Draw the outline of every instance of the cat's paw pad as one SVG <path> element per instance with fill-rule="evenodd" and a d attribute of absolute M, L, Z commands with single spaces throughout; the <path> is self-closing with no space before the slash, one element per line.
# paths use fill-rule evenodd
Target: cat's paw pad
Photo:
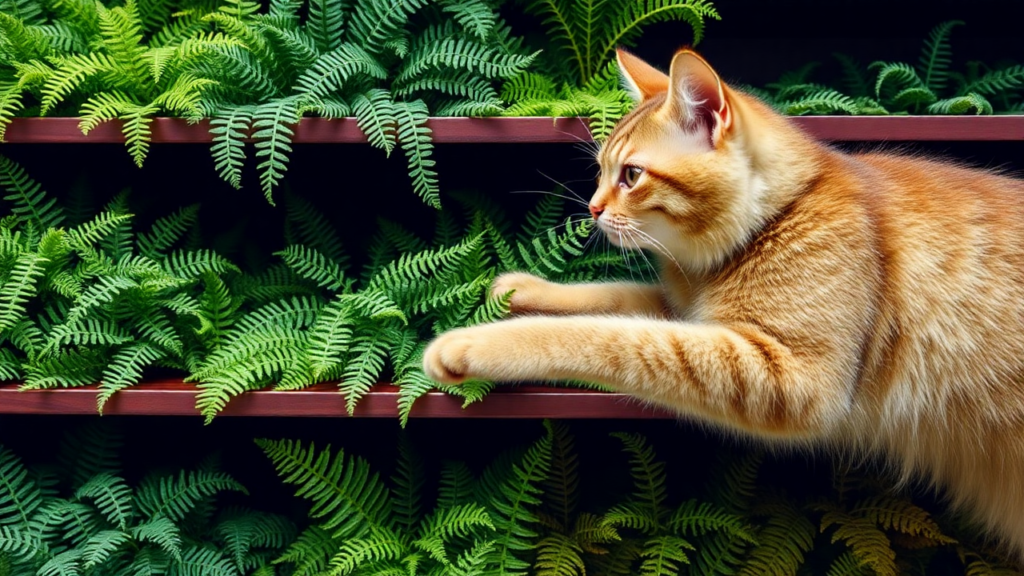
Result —
<path fill-rule="evenodd" d="M 472 342 L 471 338 L 457 330 L 440 336 L 428 345 L 424 352 L 423 359 L 423 369 L 427 376 L 433 380 L 445 384 L 459 384 L 469 378 L 468 355 Z"/>
<path fill-rule="evenodd" d="M 500 275 L 493 281 L 490 291 L 491 297 L 496 298 L 501 296 L 510 291 L 514 291 L 510 302 L 510 306 L 513 313 L 534 311 L 540 307 L 541 293 L 549 283 L 547 280 L 531 274 L 522 272 L 512 272 Z"/>

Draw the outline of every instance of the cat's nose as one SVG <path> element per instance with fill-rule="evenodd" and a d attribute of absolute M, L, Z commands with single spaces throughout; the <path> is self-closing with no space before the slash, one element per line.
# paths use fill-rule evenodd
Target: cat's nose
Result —
<path fill-rule="evenodd" d="M 592 216 L 595 221 L 599 218 L 604 211 L 606 207 L 593 204 L 589 204 L 589 209 Z"/>

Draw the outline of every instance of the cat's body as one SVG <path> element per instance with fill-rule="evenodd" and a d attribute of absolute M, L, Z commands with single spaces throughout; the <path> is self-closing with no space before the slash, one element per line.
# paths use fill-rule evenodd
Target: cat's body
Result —
<path fill-rule="evenodd" d="M 595 381 L 698 418 L 773 441 L 883 455 L 910 477 L 918 475 L 946 489 L 954 502 L 970 510 L 1018 553 L 1024 552 L 1024 181 L 946 163 L 884 154 L 848 155 L 818 144 L 756 100 L 727 88 L 700 58 L 686 51 L 676 55 L 669 78 L 627 54 L 619 54 L 624 74 L 642 102 L 605 142 L 600 155 L 603 176 L 590 207 L 602 230 L 618 245 L 649 249 L 660 256 L 662 284 L 557 285 L 523 274 L 502 275 L 493 286 L 496 293 L 514 289 L 513 310 L 531 315 L 443 334 L 426 350 L 424 361 L 428 375 L 449 383 L 472 377 L 512 380 L 574 379 Z"/>

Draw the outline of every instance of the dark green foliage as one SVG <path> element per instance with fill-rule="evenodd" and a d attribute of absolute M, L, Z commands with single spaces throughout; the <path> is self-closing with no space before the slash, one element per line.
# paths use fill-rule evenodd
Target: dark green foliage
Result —
<path fill-rule="evenodd" d="M 880 115 L 893 114 L 983 114 L 1019 112 L 1024 101 L 1024 66 L 1012 65 L 990 68 L 979 62 L 969 62 L 964 71 L 954 71 L 950 38 L 953 30 L 964 23 L 960 21 L 947 21 L 936 26 L 925 41 L 917 65 L 904 62 L 875 61 L 864 70 L 849 56 L 835 54 L 843 69 L 842 87 L 830 87 L 810 80 L 810 75 L 817 62 L 787 74 L 764 90 L 750 90 L 784 113 L 793 115 L 826 114 Z"/>
<path fill-rule="evenodd" d="M 303 3 L 282 4 L 266 15 L 254 4 L 238 10 L 227 4 L 202 19 L 233 43 L 215 49 L 196 67 L 196 75 L 215 83 L 202 99 L 203 110 L 214 118 L 214 157 L 221 176 L 238 187 L 246 150 L 242 140 L 249 133 L 254 140 L 261 187 L 268 200 L 285 172 L 295 122 L 306 113 L 332 118 L 354 115 L 371 144 L 390 153 L 397 145 L 407 154 L 414 191 L 430 205 L 439 206 L 437 178 L 433 166 L 427 116 L 448 113 L 497 114 L 502 105 L 491 82 L 515 76 L 534 59 L 521 51 L 492 7 L 483 1 L 433 4 L 420 0 L 357 0 L 353 2 L 311 1 L 303 12 Z M 415 25 L 414 21 L 439 22 L 447 12 L 457 16 L 445 24 Z M 475 92 L 451 89 L 455 84 L 476 86 Z"/>
<path fill-rule="evenodd" d="M 195 222 L 195 206 L 156 222 L 152 229 L 134 238 L 125 196 L 119 196 L 103 211 L 81 224 L 64 228 L 62 210 L 16 164 L 0 156 L 0 183 L 13 214 L 0 229 L 0 282 L 4 286 L 0 302 L 0 345 L 8 365 L 15 360 L 19 365 L 4 371 L 5 379 L 23 379 L 23 388 L 51 388 L 100 383 L 99 408 L 117 391 L 140 381 L 145 368 L 156 365 L 186 368 L 197 354 L 204 354 L 226 328 L 233 305 L 222 280 L 238 271 L 233 265 L 209 250 L 170 250 Z"/>
<path fill-rule="evenodd" d="M 523 72 L 536 55 L 525 54 L 490 2 L 483 0 L 449 0 L 435 3 L 422 0 L 312 0 L 308 2 L 271 2 L 267 9 L 260 2 L 185 0 L 174 2 L 58 2 L 47 6 L 26 0 L 13 9 L 0 11 L 0 139 L 10 119 L 18 113 L 79 115 L 84 134 L 109 119 L 120 119 L 129 151 L 140 166 L 148 151 L 153 117 L 159 114 L 196 119 L 211 117 L 212 151 L 218 173 L 233 186 L 241 187 L 247 137 L 253 139 L 260 186 L 268 200 L 285 174 L 296 122 L 306 114 L 332 118 L 354 115 L 370 142 L 389 153 L 398 145 L 407 156 L 414 190 L 429 204 L 438 206 L 438 187 L 427 120 L 428 115 L 496 115 L 504 109 L 494 84 Z"/>
<path fill-rule="evenodd" d="M 412 449 L 405 445 L 401 451 L 397 473 L 390 488 L 372 471 L 365 460 L 326 448 L 321 452 L 293 441 L 256 440 L 285 481 L 298 487 L 296 494 L 312 502 L 310 517 L 315 521 L 276 562 L 294 565 L 296 576 L 317 574 L 325 570 L 341 575 L 401 574 L 498 574 L 496 562 L 492 555 L 495 550 L 495 527 L 490 510 L 482 503 L 453 501 L 441 498 L 430 513 L 423 512 L 422 478 L 413 460 Z M 440 487 L 442 493 L 458 489 L 449 476 L 442 476 Z"/>
<path fill-rule="evenodd" d="M 686 22 L 693 30 L 693 45 L 698 44 L 704 35 L 705 19 L 720 19 L 710 0 L 658 0 L 638 2 L 604 2 L 600 0 L 531 0 L 525 3 L 527 11 L 541 18 L 554 47 L 542 54 L 538 72 L 525 72 L 507 82 L 502 91 L 502 99 L 510 105 L 505 114 L 509 116 L 584 116 L 590 118 L 590 128 L 595 138 L 600 140 L 608 136 L 616 121 L 632 107 L 633 101 L 619 86 L 618 70 L 614 62 L 614 50 L 620 47 L 631 46 L 646 25 L 672 20 Z"/>
<path fill-rule="evenodd" d="M 14 453 L 0 446 L 0 566 L 9 574 L 105 576 L 137 576 L 143 574 L 164 574 L 180 576 L 241 576 L 263 568 L 265 575 L 270 559 L 294 539 L 295 527 L 283 517 L 239 508 L 216 508 L 216 496 L 226 491 L 244 492 L 245 488 L 228 475 L 209 467 L 167 475 L 150 474 L 136 488 L 129 485 L 118 468 L 118 435 L 108 428 L 86 427 L 80 434 L 67 435 L 62 469 L 56 486 L 29 470 Z"/>

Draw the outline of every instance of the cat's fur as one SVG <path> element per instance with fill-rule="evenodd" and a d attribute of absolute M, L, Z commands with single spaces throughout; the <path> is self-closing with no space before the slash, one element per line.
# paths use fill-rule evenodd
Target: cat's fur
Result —
<path fill-rule="evenodd" d="M 661 260 L 661 285 L 611 284 L 558 285 L 521 273 L 499 276 L 492 289 L 499 293 L 514 289 L 512 311 L 534 314 L 443 334 L 425 351 L 424 366 L 431 378 L 450 383 L 476 377 L 508 381 L 574 379 L 598 382 L 689 415 L 762 438 L 884 455 L 909 477 L 918 475 L 946 489 L 955 504 L 968 508 L 1019 555 L 1024 549 L 1024 181 L 937 161 L 886 154 L 846 154 L 822 145 L 756 99 L 726 86 L 700 57 L 687 50 L 676 53 L 667 76 L 627 53 L 619 53 L 620 68 L 640 105 L 618 125 L 599 153 L 602 175 L 590 205 L 601 229 L 618 245 L 652 250 Z M 644 169 L 632 189 L 622 182 L 627 164 Z"/>

